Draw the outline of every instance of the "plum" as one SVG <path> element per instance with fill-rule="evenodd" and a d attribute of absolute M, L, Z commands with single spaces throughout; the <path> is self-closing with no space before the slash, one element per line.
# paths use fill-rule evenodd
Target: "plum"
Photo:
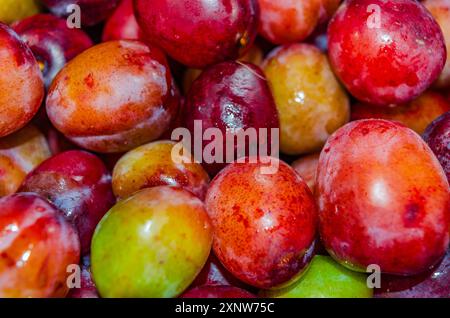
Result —
<path fill-rule="evenodd" d="M 56 205 L 67 219 L 75 226 L 80 237 L 81 249 L 83 256 L 89 252 L 92 236 L 96 226 L 105 213 L 111 208 L 115 201 L 111 185 L 111 176 L 102 161 L 94 155 L 83 151 L 73 150 L 58 154 L 48 159 L 42 163 L 27 176 L 19 190 L 22 192 L 34 192 L 48 199 Z"/>
<path fill-rule="evenodd" d="M 66 281 L 68 277 L 67 266 L 74 264 L 78 264 L 80 251 L 79 242 L 74 228 L 68 223 L 57 209 L 46 200 L 34 194 L 15 194 L 0 199 L 0 254 L 0 298 L 51 297 L 64 297 L 68 291 L 68 287 Z"/>
<path fill-rule="evenodd" d="M 95 285 L 93 281 L 90 266 L 90 256 L 86 256 L 82 258 L 81 267 L 81 275 L 80 288 L 72 288 L 66 298 L 99 298 L 97 290 Z"/>
<path fill-rule="evenodd" d="M 256 296 L 245 290 L 236 287 L 230 286 L 201 286 L 192 289 L 183 294 L 180 298 L 223 298 L 227 299 L 240 298 L 256 298 Z"/>
<path fill-rule="evenodd" d="M 254 41 L 257 32 L 259 19 L 259 6 L 257 0 L 211 0 L 207 1 L 197 0 L 135 0 L 135 10 L 138 22 L 143 32 L 144 39 L 150 43 L 160 46 L 170 56 L 177 61 L 192 68 L 201 68 L 227 60 L 235 59 L 244 54 Z"/>
<path fill-rule="evenodd" d="M 369 119 L 349 123 L 331 136 L 320 155 L 316 186 L 316 193 L 319 206 L 320 235 L 326 249 L 338 262 L 351 269 L 365 272 L 368 266 L 373 264 L 378 265 L 383 273 L 398 275 L 414 275 L 425 271 L 439 261 L 444 255 L 449 244 L 450 200 L 450 188 L 442 168 L 430 149 L 419 135 L 399 123 L 378 119 Z"/>
<path fill-rule="evenodd" d="M 67 25 L 66 20 L 54 16 L 50 14 L 39 14 L 17 22 L 11 26 L 19 35 L 25 43 L 29 46 L 38 62 L 42 71 L 46 88 L 48 88 L 56 75 L 67 62 L 85 50 L 92 46 L 92 41 L 86 33 L 79 29 L 70 29 Z"/>
<path fill-rule="evenodd" d="M 281 287 L 294 281 L 304 272 L 313 255 L 316 230 L 317 212 L 313 196 L 307 185 L 295 171 L 285 163 L 273 158 L 272 164 L 278 168 L 270 173 L 261 169 L 268 158 L 261 157 L 257 158 L 249 157 L 243 162 L 236 162 L 227 166 L 213 179 L 207 193 L 205 204 L 215 230 L 214 237 L 213 250 L 221 262 L 235 277 L 252 286 L 265 289 Z"/>
<path fill-rule="evenodd" d="M 320 153 L 315 153 L 310 155 L 304 156 L 298 159 L 291 164 L 293 168 L 303 179 L 305 181 L 313 194 L 315 191 L 316 175 L 319 159 Z"/>
<path fill-rule="evenodd" d="M 328 137 L 337 129 L 349 121 L 350 113 L 350 107 L 348 97 L 334 76 L 332 72 L 326 56 L 317 48 L 308 44 L 292 44 L 274 49 L 266 58 L 263 68 L 276 103 L 280 120 L 280 151 L 289 155 L 298 155 L 320 151 Z"/>
<path fill-rule="evenodd" d="M 121 201 L 108 212 L 99 224 L 94 234 L 91 251 L 92 270 L 94 281 L 101 296 L 106 298 L 117 297 L 177 297 L 189 286 L 205 264 L 211 249 L 212 237 L 212 228 L 203 203 L 191 193 L 183 189 L 165 186 L 142 189 L 128 199 Z"/>
<path fill-rule="evenodd" d="M 114 40 L 120 40 L 124 39 L 137 40 L 142 39 L 142 32 L 137 22 L 136 18 L 134 14 L 133 5 L 133 0 L 122 0 L 119 5 L 108 19 L 104 27 L 102 35 L 102 41 L 104 42 Z"/>
<path fill-rule="evenodd" d="M 67 64 L 56 77 L 49 90 L 46 105 L 48 116 L 54 126 L 75 144 L 92 151 L 109 153 L 124 152 L 160 137 L 169 126 L 178 109 L 178 103 L 173 103 L 172 77 L 165 57 L 159 49 L 148 46 L 138 41 L 122 40 L 108 42 L 97 45 L 83 52 Z"/>
<path fill-rule="evenodd" d="M 0 137 L 3 137 L 16 131 L 24 127 L 33 117 L 38 111 L 44 96 L 44 86 L 41 73 L 38 64 L 31 51 L 28 47 L 11 28 L 0 22 L 0 124 Z"/>
<path fill-rule="evenodd" d="M 442 31 L 431 15 L 420 2 L 407 0 L 349 0 L 344 2 L 332 19 L 328 28 L 328 42 L 330 62 L 336 74 L 353 96 L 364 102 L 385 107 L 394 104 L 405 103 L 417 97 L 429 87 L 438 77 L 444 66 L 446 58 L 446 50 Z"/>

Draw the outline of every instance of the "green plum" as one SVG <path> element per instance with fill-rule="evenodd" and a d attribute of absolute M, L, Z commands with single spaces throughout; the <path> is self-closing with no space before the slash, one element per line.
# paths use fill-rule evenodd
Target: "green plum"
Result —
<path fill-rule="evenodd" d="M 206 262 L 211 249 L 212 239 L 212 227 L 202 201 L 189 192 L 180 188 L 161 186 L 142 190 L 129 198 L 118 203 L 106 214 L 97 227 L 93 239 L 91 249 L 91 257 L 93 278 L 101 297 L 165 298 L 178 296 L 189 287 Z"/>
<path fill-rule="evenodd" d="M 364 273 L 359 273 L 349 270 L 335 262 L 330 256 L 316 255 L 313 259 L 308 270 L 301 279 L 292 285 L 286 288 L 277 290 L 267 290 L 261 291 L 260 295 L 264 297 L 273 298 L 370 298 L 373 294 L 373 290 L 367 286 L 367 277 Z"/>

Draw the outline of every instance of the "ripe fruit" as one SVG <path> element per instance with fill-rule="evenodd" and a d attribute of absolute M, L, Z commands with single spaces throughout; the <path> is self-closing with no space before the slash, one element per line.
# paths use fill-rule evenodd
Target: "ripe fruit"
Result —
<path fill-rule="evenodd" d="M 256 298 L 256 296 L 242 289 L 236 287 L 230 286 L 201 286 L 190 290 L 183 294 L 180 298 L 222 298 L 226 299 L 241 298 Z"/>
<path fill-rule="evenodd" d="M 326 55 L 314 46 L 306 44 L 293 44 L 275 49 L 266 59 L 263 66 L 269 85 L 272 90 L 280 118 L 281 140 L 280 148 L 283 153 L 291 155 L 299 155 L 319 151 L 329 136 L 337 129 L 348 122 L 350 114 L 348 98 L 331 71 Z"/>
<path fill-rule="evenodd" d="M 164 185 L 181 187 L 191 192 L 198 197 L 203 200 L 209 183 L 209 177 L 200 164 L 195 162 L 191 155 L 184 154 L 190 163 L 178 163 L 173 160 L 172 156 L 172 152 L 176 143 L 169 141 L 157 141 L 134 149 L 123 156 L 117 163 L 114 168 L 112 181 L 114 194 L 121 199 L 127 198 L 140 189 Z"/>
<path fill-rule="evenodd" d="M 103 30 L 102 39 L 103 42 L 114 40 L 118 40 L 127 39 L 135 40 L 142 39 L 142 33 L 140 28 L 135 17 L 133 7 L 133 0 L 122 0 L 121 2 L 107 21 Z"/>
<path fill-rule="evenodd" d="M 11 26 L 20 36 L 25 43 L 29 46 L 38 62 L 43 75 L 46 88 L 48 88 L 55 76 L 67 62 L 85 50 L 92 46 L 92 41 L 81 29 L 71 29 L 67 27 L 66 20 L 58 18 L 49 14 L 39 14 L 17 22 Z"/>
<path fill-rule="evenodd" d="M 372 264 L 380 266 L 382 272 L 397 275 L 414 275 L 425 271 L 439 261 L 444 255 L 449 243 L 450 201 L 450 188 L 438 161 L 419 135 L 399 123 L 376 119 L 351 122 L 337 131 L 328 141 L 321 154 L 318 168 L 316 192 L 319 205 L 320 233 L 322 241 L 330 254 L 342 264 L 352 269 L 365 272 L 367 267 Z"/>
<path fill-rule="evenodd" d="M 375 107 L 369 104 L 358 103 L 352 106 L 351 116 L 352 120 L 367 119 L 371 118 L 393 120 L 401 122 L 401 123 L 420 134 L 424 132 L 427 126 L 435 119 L 444 113 L 450 110 L 450 102 L 445 99 L 442 95 L 436 92 L 427 91 L 416 99 L 408 103 L 390 108 L 384 107 Z"/>
<path fill-rule="evenodd" d="M 277 169 L 268 173 L 261 169 L 268 166 L 264 163 L 269 158 L 263 157 L 258 160 L 254 158 L 246 158 L 246 163 L 233 163 L 221 171 L 212 181 L 205 200 L 206 207 L 215 229 L 213 248 L 215 253 L 225 267 L 237 278 L 253 286 L 266 289 L 283 286 L 295 280 L 305 269 L 313 255 L 317 216 L 316 206 L 312 194 L 300 176 L 285 163 L 273 158 L 272 165 Z"/>
<path fill-rule="evenodd" d="M 80 237 L 82 255 L 88 254 L 92 236 L 96 226 L 105 213 L 111 208 L 115 201 L 111 187 L 111 176 L 102 161 L 94 155 L 83 151 L 74 150 L 62 153 L 52 157 L 41 164 L 27 176 L 23 184 L 20 189 L 21 192 L 34 192 L 46 198 L 55 204 L 61 211 L 64 215 L 76 228 Z"/>
<path fill-rule="evenodd" d="M 0 72 L 2 75 L 0 77 L 0 137 L 13 133 L 26 125 L 38 111 L 44 96 L 44 87 L 41 74 L 37 63 L 30 49 L 21 41 L 16 33 L 9 27 L 0 22 Z"/>
<path fill-rule="evenodd" d="M 82 258 L 81 267 L 81 275 L 80 288 L 72 288 L 66 298 L 99 298 L 94 282 L 92 280 L 92 276 L 90 268 L 90 256 L 86 256 Z"/>
<path fill-rule="evenodd" d="M 6 24 L 9 24 L 15 21 L 37 14 L 40 10 L 39 0 L 0 0 L 0 21 Z"/>
<path fill-rule="evenodd" d="M 173 103 L 171 84 L 172 78 L 164 55 L 156 48 L 147 46 L 140 42 L 123 40 L 103 43 L 86 50 L 66 65 L 56 77 L 49 90 L 46 107 L 49 118 L 56 128 L 77 145 L 87 149 L 99 152 L 124 152 L 160 137 L 167 128 L 177 111 L 178 103 Z"/>
<path fill-rule="evenodd" d="M 259 8 L 257 0 L 212 0 L 208 1 L 194 0 L 135 0 L 135 9 L 138 22 L 142 29 L 146 41 L 159 46 L 163 49 L 174 59 L 181 63 L 194 68 L 201 68 L 227 60 L 235 59 L 244 54 L 252 44 L 257 33 L 259 14 Z"/>
<path fill-rule="evenodd" d="M 316 180 L 316 174 L 319 161 L 319 153 L 315 153 L 310 155 L 305 156 L 298 159 L 291 164 L 292 168 L 300 175 L 307 184 L 313 194 L 315 192 Z"/>
<path fill-rule="evenodd" d="M 444 66 L 446 58 L 446 51 L 443 36 L 439 26 L 428 11 L 418 1 L 402 0 L 350 0 L 344 2 L 331 21 L 328 28 L 329 44 L 329 58 L 335 72 L 353 96 L 362 101 L 382 106 L 404 103 L 416 98 L 430 86 L 438 77 Z"/>
<path fill-rule="evenodd" d="M 265 298 L 371 298 L 373 293 L 372 289 L 368 288 L 366 281 L 368 277 L 364 274 L 355 272 L 345 268 L 337 263 L 329 256 L 316 255 L 312 260 L 308 271 L 294 284 L 284 289 L 267 291 L 262 291 L 261 296 Z"/>
<path fill-rule="evenodd" d="M 46 159 L 51 156 L 50 150 L 46 140 L 42 134 L 35 126 L 29 125 L 13 134 L 0 139 L 0 197 L 6 196 L 15 193 L 18 189 L 28 173 Z"/>
<path fill-rule="evenodd" d="M 128 199 L 120 202 L 109 211 L 99 224 L 93 237 L 91 258 L 93 277 L 101 297 L 175 297 L 182 293 L 192 282 L 206 262 L 210 251 L 212 239 L 212 230 L 209 219 L 202 202 L 191 193 L 181 189 L 164 186 L 145 189 L 140 191 Z"/>
<path fill-rule="evenodd" d="M 0 252 L 0 298 L 7 298 L 14 297 L 21 298 L 32 297 L 36 298 L 45 297 L 64 297 L 68 291 L 66 280 L 69 274 L 65 271 L 70 264 L 78 264 L 79 258 L 79 242 L 75 231 L 54 206 L 44 199 L 34 194 L 15 194 L 10 196 L 0 199 Z"/>
<path fill-rule="evenodd" d="M 210 175 L 214 175 L 228 163 L 238 158 L 249 154 L 251 150 L 263 149 L 262 144 L 268 143 L 268 150 L 266 154 L 271 154 L 271 143 L 273 137 L 274 143 L 278 144 L 278 137 L 272 134 L 272 129 L 277 129 L 279 125 L 278 116 L 272 95 L 262 72 L 258 67 L 247 63 L 230 61 L 218 64 L 206 69 L 193 84 L 185 101 L 185 125 L 191 133 L 191 140 L 186 143 L 199 162 L 201 158 L 203 165 Z M 204 135 L 208 128 L 218 128 L 224 138 L 216 140 L 222 151 L 208 151 L 207 146 L 212 142 L 205 139 L 202 145 L 203 157 L 199 158 L 195 150 L 196 138 L 200 138 L 197 133 Z M 254 138 L 238 144 L 237 139 L 233 141 L 235 156 L 231 157 L 230 152 L 226 150 L 227 137 L 227 131 L 231 133 L 240 129 L 244 130 L 251 129 L 255 132 Z M 201 121 L 202 130 L 196 133 L 196 121 Z M 266 139 L 261 133 L 264 127 L 267 133 Z M 227 161 L 227 154 L 232 159 Z"/>
<path fill-rule="evenodd" d="M 426 130 L 423 137 L 434 153 L 438 159 L 442 166 L 449 182 L 450 182 L 450 119 L 450 111 L 449 111 L 438 118 L 429 125 Z"/>

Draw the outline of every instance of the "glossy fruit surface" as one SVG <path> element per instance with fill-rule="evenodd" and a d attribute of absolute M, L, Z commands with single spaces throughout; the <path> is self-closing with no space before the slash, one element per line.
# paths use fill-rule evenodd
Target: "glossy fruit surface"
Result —
<path fill-rule="evenodd" d="M 31 49 L 40 66 L 44 79 L 45 86 L 48 87 L 56 75 L 67 62 L 88 48 L 92 46 L 92 41 L 81 29 L 71 29 L 67 27 L 67 21 L 49 14 L 39 14 L 17 22 L 12 25 L 12 28 L 18 33 L 21 38 Z"/>
<path fill-rule="evenodd" d="M 329 58 L 335 72 L 353 96 L 362 101 L 378 105 L 385 106 L 407 102 L 417 97 L 429 87 L 438 77 L 444 66 L 446 58 L 446 50 L 443 36 L 439 26 L 428 11 L 418 1 L 402 0 L 352 0 L 344 2 L 331 21 L 328 28 L 329 44 Z"/>
<path fill-rule="evenodd" d="M 317 167 L 318 167 L 320 153 L 315 153 L 310 155 L 305 156 L 298 159 L 291 164 L 292 168 L 301 176 L 306 183 L 310 189 L 313 194 L 315 192 Z"/>
<path fill-rule="evenodd" d="M 141 189 L 146 188 L 165 185 L 181 187 L 191 192 L 198 197 L 203 200 L 209 183 L 209 176 L 199 163 L 195 162 L 191 155 L 185 155 L 189 162 L 175 162 L 172 156 L 172 152 L 176 143 L 171 141 L 157 141 L 137 148 L 127 153 L 118 161 L 114 168 L 112 181 L 114 193 L 118 198 L 124 199 Z"/>
<path fill-rule="evenodd" d="M 68 291 L 66 280 L 68 275 L 66 271 L 67 267 L 72 264 L 78 264 L 79 258 L 79 245 L 78 238 L 74 229 L 60 214 L 55 207 L 39 196 L 31 194 L 16 194 L 0 199 L 0 240 L 2 244 L 0 248 L 0 298 L 17 297 L 21 298 L 28 297 L 38 298 L 43 297 L 64 297 Z"/>
<path fill-rule="evenodd" d="M 71 6 L 74 5 L 78 5 L 80 9 L 81 17 L 81 21 L 82 25 L 87 26 L 91 26 L 96 24 L 104 20 L 111 14 L 114 9 L 119 3 L 120 0 L 40 0 L 53 14 L 57 16 L 64 17 L 71 15 L 75 12 Z"/>
<path fill-rule="evenodd" d="M 133 0 L 122 0 L 119 5 L 108 19 L 103 30 L 102 39 L 103 42 L 114 40 L 120 40 L 124 39 L 137 40 L 142 38 L 142 33 L 135 16 L 133 8 Z"/>
<path fill-rule="evenodd" d="M 447 51 L 447 60 L 444 68 L 440 76 L 435 84 L 437 87 L 444 88 L 450 88 L 450 0 L 427 0 L 423 1 L 423 5 L 430 11 L 432 15 L 440 26 L 443 33 Z"/>
<path fill-rule="evenodd" d="M 375 118 L 399 121 L 406 126 L 420 134 L 424 132 L 427 126 L 435 119 L 444 113 L 450 111 L 450 102 L 445 99 L 442 95 L 436 92 L 427 91 L 416 99 L 405 104 L 389 108 L 385 107 L 375 107 L 369 104 L 358 103 L 352 106 L 351 116 L 352 120 L 366 119 Z"/>
<path fill-rule="evenodd" d="M 376 119 L 351 122 L 336 132 L 328 141 L 321 154 L 318 168 L 316 192 L 319 206 L 320 232 L 322 241 L 328 251 L 334 258 L 347 267 L 363 272 L 371 264 L 379 265 L 383 273 L 402 275 L 414 275 L 425 271 L 439 261 L 444 255 L 449 243 L 450 199 L 450 189 L 444 173 L 436 158 L 420 136 L 399 123 Z"/>
<path fill-rule="evenodd" d="M 0 21 L 4 23 L 9 24 L 27 17 L 37 14 L 40 10 L 39 0 L 0 0 Z"/>
<path fill-rule="evenodd" d="M 174 59 L 190 67 L 201 68 L 227 60 L 235 59 L 244 53 L 252 44 L 256 35 L 258 27 L 259 11 L 257 0 L 212 0 L 208 1 L 194 0 L 135 0 L 135 10 L 138 22 L 142 29 L 146 41 L 157 45 L 163 49 Z M 161 20 L 161 16 L 166 17 Z"/>
<path fill-rule="evenodd" d="M 273 298 L 371 298 L 373 293 L 372 289 L 367 287 L 367 275 L 349 270 L 335 262 L 330 256 L 315 255 L 307 272 L 294 284 L 284 289 L 271 291 L 263 291 L 261 294 L 262 297 Z"/>
<path fill-rule="evenodd" d="M 93 277 L 101 297 L 175 297 L 179 295 L 190 285 L 205 263 L 209 255 L 212 241 L 212 229 L 209 219 L 202 202 L 191 193 L 181 189 L 164 186 L 145 189 L 140 191 L 128 199 L 120 202 L 109 211 L 97 228 L 93 239 L 91 256 Z"/>
<path fill-rule="evenodd" d="M 44 97 L 44 85 L 38 64 L 31 51 L 13 30 L 4 24 L 0 22 L 0 122 L 0 138 L 14 132 L 25 126 L 37 112 Z"/>
<path fill-rule="evenodd" d="M 99 152 L 124 152 L 158 138 L 169 126 L 179 104 L 171 103 L 171 86 L 172 78 L 165 57 L 157 48 L 151 48 L 138 41 L 121 40 L 108 42 L 94 46 L 79 55 L 65 66 L 55 79 L 49 90 L 46 107 L 49 118 L 56 128 L 72 141 L 86 149 Z"/>
<path fill-rule="evenodd" d="M 49 146 L 43 134 L 33 125 L 28 125 L 22 129 L 6 137 L 0 138 L 0 197 L 12 194 L 16 192 L 25 178 L 27 174 L 42 162 L 51 156 Z"/>
<path fill-rule="evenodd" d="M 271 288 L 284 285 L 298 277 L 305 268 L 312 257 L 317 219 L 315 202 L 311 193 L 307 186 L 298 174 L 286 164 L 273 157 L 272 167 L 278 168 L 270 173 L 263 170 L 265 157 L 257 161 L 248 157 L 246 163 L 234 163 L 229 165 L 214 178 L 208 190 L 205 203 L 215 229 L 213 249 L 215 253 L 222 263 L 234 276 L 248 284 L 260 288 Z"/>
<path fill-rule="evenodd" d="M 242 289 L 236 287 L 228 286 L 201 286 L 190 290 L 183 294 L 180 298 L 224 298 L 228 299 L 237 298 L 256 298 L 256 296 Z"/>
<path fill-rule="evenodd" d="M 425 132 L 423 137 L 434 153 L 438 159 L 446 174 L 447 178 L 450 183 L 450 112 L 447 112 L 439 117 L 428 126 Z"/>
<path fill-rule="evenodd" d="M 280 148 L 282 152 L 291 155 L 297 155 L 319 151 L 332 133 L 347 122 L 350 116 L 349 99 L 334 76 L 325 54 L 315 47 L 307 44 L 291 44 L 293 45 L 279 47 L 270 53 L 263 66 L 268 82 L 274 96 L 280 120 L 280 130 L 281 139 Z"/>
<path fill-rule="evenodd" d="M 261 35 L 274 44 L 287 44 L 295 42 L 299 42 L 307 38 L 313 32 L 319 21 L 322 7 L 322 0 L 299 1 L 297 0 L 281 0 L 277 1 L 267 0 L 259 0 L 261 11 L 261 24 L 260 31 Z"/>
<path fill-rule="evenodd" d="M 229 162 L 237 158 L 239 154 L 248 155 L 251 149 L 259 149 L 258 144 L 270 144 L 272 140 L 272 130 L 279 127 L 278 115 L 273 98 L 263 73 L 258 67 L 247 63 L 230 61 L 215 65 L 205 70 L 193 84 L 186 99 L 185 108 L 185 125 L 191 133 L 191 152 L 200 160 L 195 152 L 195 138 L 199 138 L 195 128 L 196 121 L 200 123 L 202 127 L 201 133 L 203 134 L 210 128 L 215 128 L 220 130 L 223 139 L 217 141 L 223 151 L 210 156 L 212 162 L 208 162 L 205 153 L 209 155 L 213 151 L 208 151 L 208 146 L 211 142 L 205 139 L 202 146 L 203 152 L 202 162 L 209 174 L 214 175 Z M 228 153 L 226 144 L 227 140 L 226 133 L 239 130 L 246 130 L 250 128 L 255 131 L 255 138 L 238 144 L 237 139 L 233 141 L 235 156 L 228 162 L 227 158 Z M 266 129 L 266 138 L 260 138 L 260 131 Z M 274 136 L 275 142 L 278 143 L 278 139 Z"/>
<path fill-rule="evenodd" d="M 64 215 L 76 228 L 80 237 L 81 247 L 83 255 L 89 252 L 90 245 L 92 236 L 96 226 L 105 213 L 110 209 L 115 202 L 111 186 L 111 176 L 100 159 L 94 155 L 83 151 L 74 150 L 61 153 L 52 157 L 41 164 L 27 176 L 20 189 L 21 192 L 34 192 L 48 199 L 58 207 Z"/>

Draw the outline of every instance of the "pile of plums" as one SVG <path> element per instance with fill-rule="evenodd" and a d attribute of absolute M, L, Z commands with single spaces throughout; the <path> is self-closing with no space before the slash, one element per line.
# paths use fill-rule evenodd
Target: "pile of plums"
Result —
<path fill-rule="evenodd" d="M 0 297 L 182 297 L 186 298 L 321 297 L 450 297 L 450 0 L 196 0 L 42 0 L 11 9 L 0 24 Z M 260 132 L 235 140 L 232 132 Z"/>

